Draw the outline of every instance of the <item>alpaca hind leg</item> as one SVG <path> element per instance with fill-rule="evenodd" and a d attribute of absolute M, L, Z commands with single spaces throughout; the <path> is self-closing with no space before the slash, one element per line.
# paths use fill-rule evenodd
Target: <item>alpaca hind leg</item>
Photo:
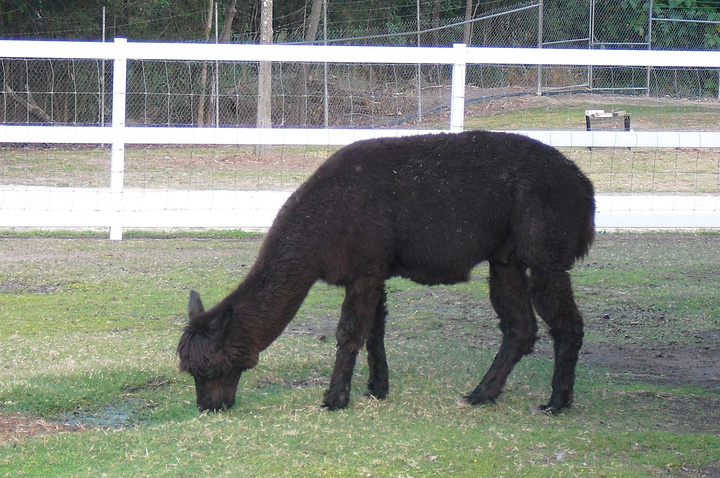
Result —
<path fill-rule="evenodd" d="M 555 362 L 552 383 L 552 392 L 549 402 L 540 408 L 547 412 L 557 414 L 572 403 L 574 391 L 575 370 L 584 334 L 582 317 L 574 300 L 570 277 L 567 271 L 563 270 L 553 271 L 531 270 L 531 291 L 533 304 L 541 318 L 548 324 L 554 343 Z"/>
<path fill-rule="evenodd" d="M 518 361 L 524 356 L 532 352 L 537 336 L 537 323 L 532 307 L 525 267 L 513 256 L 507 264 L 496 262 L 490 262 L 490 296 L 491 302 L 500 319 L 500 328 L 503 334 L 502 344 L 490 368 L 480 383 L 471 394 L 466 397 L 467 402 L 474 405 L 492 402 L 502 393 L 503 388 L 510 373 Z"/>
<path fill-rule="evenodd" d="M 366 345 L 368 356 L 369 379 L 368 382 L 368 395 L 378 399 L 382 399 L 386 398 L 389 391 L 389 375 L 384 340 L 386 315 L 387 315 L 385 290 L 383 290 L 381 299 L 378 303 L 375 313 L 374 324 Z"/>
<path fill-rule="evenodd" d="M 323 406 L 331 410 L 345 408 L 349 402 L 352 375 L 358 353 L 362 348 L 371 333 L 375 319 L 375 313 L 383 295 L 383 282 L 368 278 L 363 278 L 346 287 L 346 293 L 342 308 L 340 320 L 336 331 L 337 347 L 335 363 L 329 386 L 324 395 Z"/>

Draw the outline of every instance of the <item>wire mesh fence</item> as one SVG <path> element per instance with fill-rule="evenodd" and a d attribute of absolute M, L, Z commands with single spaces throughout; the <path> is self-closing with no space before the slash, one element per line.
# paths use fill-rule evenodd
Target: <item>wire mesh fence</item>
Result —
<path fill-rule="evenodd" d="M 478 15 L 467 21 L 462 16 L 446 19 L 442 26 L 431 13 L 393 17 L 384 11 L 382 21 L 369 15 L 366 22 L 334 22 L 325 39 L 328 43 L 369 45 L 450 45 L 461 41 L 473 46 L 502 46 L 584 48 L 627 48 L 720 49 L 720 20 L 717 13 L 654 8 L 652 16 L 645 7 L 604 0 L 582 0 L 578 2 L 536 1 Z M 277 63 L 272 66 L 272 126 L 398 127 L 436 124 L 443 116 L 449 92 L 450 68 L 446 66 L 319 64 Z M 131 61 L 128 65 L 128 123 L 150 125 L 253 126 L 257 123 L 258 62 L 218 62 Z M 111 118 L 110 86 L 113 72 L 109 61 L 6 59 L 0 55 L 0 123 L 107 124 Z M 473 65 L 468 68 L 467 83 L 474 90 L 468 97 L 546 93 L 596 91 L 662 97 L 717 98 L 720 93 L 720 69 L 683 69 L 615 67 L 562 67 Z M 330 16 L 341 16 L 331 9 L 342 9 L 342 2 L 329 2 Z M 284 42 L 296 39 L 292 34 L 279 32 Z"/>
<path fill-rule="evenodd" d="M 274 63 L 272 67 L 272 125 L 277 126 L 295 126 L 389 127 L 413 122 L 419 108 L 418 80 L 422 83 L 424 107 L 430 110 L 447 106 L 447 95 L 450 73 L 449 68 L 407 65 Z M 251 126 L 256 124 L 258 80 L 258 63 L 216 63 L 147 61 L 131 63 L 128 69 L 128 122 L 133 124 Z"/>

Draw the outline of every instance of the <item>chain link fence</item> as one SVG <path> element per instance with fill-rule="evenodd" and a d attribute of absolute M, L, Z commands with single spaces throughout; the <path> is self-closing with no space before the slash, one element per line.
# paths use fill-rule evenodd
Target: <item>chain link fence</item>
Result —
<path fill-rule="evenodd" d="M 720 20 L 715 13 L 655 9 L 652 14 L 611 1 L 583 0 L 576 2 L 533 2 L 498 11 L 485 13 L 467 22 L 460 17 L 440 26 L 431 15 L 381 22 L 342 25 L 328 31 L 326 41 L 331 44 L 392 45 L 449 45 L 462 41 L 474 46 L 496 46 L 562 48 L 720 49 Z M 347 127 L 433 127 L 445 125 L 451 73 L 448 66 L 411 65 L 299 64 L 273 64 L 272 75 L 272 124 L 276 127 L 342 126 Z M 249 62 L 228 63 L 153 61 L 131 61 L 128 65 L 128 123 L 151 125 L 256 126 L 258 64 Z M 58 60 L 13 60 L 0 58 L 0 123 L 107 124 L 111 117 L 111 63 L 100 61 Z M 596 91 L 660 97 L 717 98 L 720 81 L 720 69 L 589 68 L 483 65 L 470 65 L 468 71 L 469 102 L 491 98 L 554 92 Z"/>

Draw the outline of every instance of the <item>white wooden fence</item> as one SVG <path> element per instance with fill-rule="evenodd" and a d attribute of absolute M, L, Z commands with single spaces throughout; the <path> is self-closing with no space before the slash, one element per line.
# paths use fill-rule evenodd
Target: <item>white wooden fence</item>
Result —
<path fill-rule="evenodd" d="M 38 143 L 111 144 L 110 188 L 105 189 L 59 188 L 0 185 L 0 227 L 109 227 L 111 239 L 120 239 L 124 228 L 225 228 L 266 229 L 290 192 L 252 191 L 187 191 L 131 189 L 124 187 L 124 151 L 127 144 L 278 145 L 344 145 L 360 139 L 447 131 L 456 132 L 464 129 L 465 73 L 467 64 L 525 65 L 614 66 L 720 68 L 720 52 L 490 48 L 456 45 L 452 48 L 400 47 L 306 46 L 302 45 L 191 44 L 142 43 L 117 39 L 111 43 L 0 40 L 0 58 L 85 59 L 110 60 L 114 63 L 112 124 L 108 126 L 44 126 L 0 124 L 0 143 Z M 446 130 L 305 129 L 158 127 L 126 126 L 126 67 L 128 59 L 149 60 L 422 64 L 448 64 L 453 68 L 450 104 L 450 121 Z M 710 196 L 599 196 L 596 221 L 599 228 L 720 228 L 720 197 Z M 546 143 L 559 147 L 651 147 L 720 148 L 720 132 L 638 132 L 518 131 Z"/>

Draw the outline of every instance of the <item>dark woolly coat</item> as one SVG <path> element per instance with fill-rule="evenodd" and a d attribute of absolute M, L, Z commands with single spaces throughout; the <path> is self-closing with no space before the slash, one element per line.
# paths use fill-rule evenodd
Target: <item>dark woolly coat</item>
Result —
<path fill-rule="evenodd" d="M 212 409 L 232 406 L 240 373 L 255 366 L 260 352 L 276 339 L 296 313 L 312 285 L 318 280 L 345 287 L 346 295 L 337 332 L 338 349 L 334 371 L 323 404 L 330 409 L 346 407 L 356 354 L 367 344 L 370 394 L 382 399 L 388 392 L 388 376 L 384 345 L 385 300 L 384 281 L 391 276 L 402 276 L 423 284 L 448 284 L 467 280 L 473 267 L 481 261 L 490 261 L 490 297 L 499 317 L 504 342 L 485 378 L 467 399 L 474 404 L 495 400 L 517 360 L 533 349 L 537 328 L 534 310 L 546 321 L 555 340 L 556 360 L 552 397 L 545 409 L 558 412 L 572 401 L 575 366 L 583 335 L 582 318 L 575 304 L 567 270 L 589 250 L 594 236 L 594 194 L 591 182 L 557 150 L 521 135 L 475 131 L 458 134 L 444 134 L 361 141 L 338 150 L 287 200 L 270 229 L 254 265 L 237 289 L 206 313 L 197 294 L 191 295 L 190 320 L 178 348 L 181 368 L 195 377 L 199 408 Z"/>
<path fill-rule="evenodd" d="M 540 261 L 567 269 L 580 257 L 587 253 L 594 233 L 594 202 L 592 185 L 574 164 L 553 148 L 523 136 L 511 134 L 475 131 L 454 135 L 444 134 L 362 141 L 343 148 L 326 161 L 290 198 L 281 210 L 266 240 L 268 253 L 278 245 L 302 243 L 313 256 L 307 263 L 323 279 L 333 284 L 344 284 L 361 274 L 400 275 L 424 284 L 450 283 L 467 280 L 470 270 L 481 261 L 505 256 L 514 249 L 522 261 L 531 267 Z"/>

